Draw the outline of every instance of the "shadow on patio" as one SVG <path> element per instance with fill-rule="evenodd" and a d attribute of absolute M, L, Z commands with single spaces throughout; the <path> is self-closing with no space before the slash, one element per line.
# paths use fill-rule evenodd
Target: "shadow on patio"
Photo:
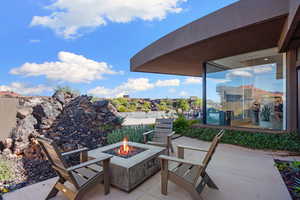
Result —
<path fill-rule="evenodd" d="M 280 174 L 275 166 L 273 160 L 275 157 L 271 152 L 257 151 L 225 144 L 220 144 L 207 170 L 209 174 L 213 179 L 220 189 L 219 191 L 206 187 L 202 194 L 203 199 L 224 200 L 253 200 L 257 199 L 268 200 L 270 199 L 275 200 L 286 200 L 291 199 L 288 191 L 285 186 Z M 84 199 L 91 200 L 101 199 L 106 200 L 113 200 L 117 199 L 128 200 L 167 200 L 165 199 L 176 200 L 191 199 L 189 194 L 178 186 L 170 182 L 168 189 L 168 196 L 161 195 L 160 190 L 160 173 L 156 174 L 130 193 L 124 192 L 112 187 L 110 195 L 104 196 L 103 186 L 97 185 L 88 191 Z M 57 179 L 55 178 L 49 180 L 23 188 L 17 191 L 4 195 L 4 200 L 29 199 L 44 199 Z M 184 137 L 175 140 L 174 144 L 186 145 L 204 148 L 208 148 L 210 143 Z M 184 156 L 190 160 L 200 161 L 199 153 L 188 151 Z M 54 199 L 66 199 L 60 192 Z M 300 159 L 299 157 L 288 157 L 287 159 L 291 160 Z"/>

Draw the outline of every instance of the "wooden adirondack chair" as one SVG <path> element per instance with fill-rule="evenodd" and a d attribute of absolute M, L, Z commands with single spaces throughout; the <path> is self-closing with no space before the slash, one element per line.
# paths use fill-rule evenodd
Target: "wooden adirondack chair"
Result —
<path fill-rule="evenodd" d="M 36 138 L 44 151 L 47 157 L 51 163 L 53 168 L 57 173 L 59 177 L 58 181 L 56 183 L 46 198 L 49 199 L 56 196 L 59 191 L 60 191 L 67 197 L 71 200 L 75 200 L 82 199 L 84 192 L 92 186 L 104 180 L 104 188 L 105 194 L 108 194 L 110 190 L 109 167 L 109 163 L 112 156 L 107 155 L 103 155 L 103 157 L 91 160 L 88 160 L 87 152 L 88 148 L 84 148 L 64 153 L 60 153 L 59 149 L 53 140 L 43 137 Z M 80 153 L 81 163 L 77 165 L 69 167 L 65 161 L 64 161 L 63 157 L 67 155 L 75 154 L 76 153 Z M 71 189 L 64 184 L 67 181 L 74 185 L 75 190 Z M 102 161 L 102 167 L 99 165 Z"/>
<path fill-rule="evenodd" d="M 161 155 L 159 157 L 161 160 L 161 190 L 162 194 L 167 195 L 167 191 L 168 181 L 169 180 L 182 187 L 190 193 L 193 199 L 197 200 L 202 199 L 200 195 L 206 185 L 211 188 L 218 189 L 216 185 L 208 175 L 206 172 L 206 169 L 213 155 L 220 140 L 224 133 L 224 130 L 221 130 L 214 138 L 208 151 L 201 149 L 192 147 L 184 146 L 177 146 L 178 150 L 178 158 Z M 201 152 L 207 152 L 201 164 L 200 163 L 189 161 L 184 159 L 184 151 L 185 149 L 189 150 L 193 150 Z M 169 161 L 177 163 L 173 166 L 169 165 Z"/>
<path fill-rule="evenodd" d="M 156 119 L 155 126 L 154 130 L 149 131 L 144 133 L 144 143 L 147 144 L 159 146 L 168 148 L 167 149 L 167 152 L 169 156 L 169 154 L 170 149 L 173 154 L 174 150 L 172 144 L 172 136 L 176 133 L 172 130 L 173 128 L 173 119 Z M 149 135 L 152 134 L 152 141 L 149 141 Z"/>

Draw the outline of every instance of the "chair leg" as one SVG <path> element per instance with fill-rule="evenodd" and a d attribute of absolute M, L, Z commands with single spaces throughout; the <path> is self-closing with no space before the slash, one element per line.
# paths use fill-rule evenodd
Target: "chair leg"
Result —
<path fill-rule="evenodd" d="M 104 162 L 103 160 L 104 179 L 104 191 L 105 195 L 109 194 L 110 192 L 110 183 L 109 168 L 109 164 L 110 160 L 105 160 Z"/>
<path fill-rule="evenodd" d="M 161 192 L 163 195 L 167 195 L 168 191 L 168 178 L 166 174 L 164 173 L 166 172 L 162 172 L 161 181 L 161 185 L 162 183 L 161 188 Z"/>
<path fill-rule="evenodd" d="M 206 172 L 204 176 L 205 178 L 206 176 L 207 182 L 208 187 L 215 189 L 219 190 L 217 189 L 219 189 L 215 183 L 213 181 L 208 175 Z"/>
<path fill-rule="evenodd" d="M 174 153 L 174 149 L 172 143 L 170 141 L 170 148 L 172 153 Z"/>
<path fill-rule="evenodd" d="M 83 199 L 82 196 L 83 198 L 83 193 L 80 191 L 76 193 L 74 198 L 70 200 L 79 200 Z"/>
<path fill-rule="evenodd" d="M 167 195 L 168 191 L 168 161 L 166 160 L 161 160 L 161 168 L 162 166 L 161 173 L 161 192 L 163 195 Z"/>
<path fill-rule="evenodd" d="M 218 189 L 218 187 L 216 185 L 208 175 L 206 172 L 202 177 L 202 179 L 198 186 L 197 185 L 196 191 L 199 193 L 201 193 L 206 185 L 214 189 Z"/>
<path fill-rule="evenodd" d="M 49 193 L 46 198 L 46 200 L 50 199 L 56 196 L 59 191 L 56 187 L 57 183 L 59 183 L 64 184 L 65 182 L 65 180 L 60 178 L 55 184 Z"/>
<path fill-rule="evenodd" d="M 195 200 L 202 200 L 203 199 L 200 195 L 196 190 L 193 190 L 191 193 L 192 198 Z"/>

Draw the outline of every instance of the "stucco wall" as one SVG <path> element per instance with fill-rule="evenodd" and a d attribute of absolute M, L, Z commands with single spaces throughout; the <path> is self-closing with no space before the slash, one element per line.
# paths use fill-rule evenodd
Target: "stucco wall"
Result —
<path fill-rule="evenodd" d="M 0 140 L 2 140 L 10 136 L 11 131 L 13 127 L 15 127 L 16 120 L 16 116 L 17 110 L 18 100 L 14 98 L 0 98 Z"/>

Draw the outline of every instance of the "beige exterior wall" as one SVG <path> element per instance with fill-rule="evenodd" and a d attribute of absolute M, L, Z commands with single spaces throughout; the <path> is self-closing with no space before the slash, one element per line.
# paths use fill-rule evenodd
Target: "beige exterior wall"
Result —
<path fill-rule="evenodd" d="M 14 126 L 15 128 L 16 120 L 17 109 L 18 103 L 18 99 L 14 98 L 0 98 L 0 140 L 4 140 L 6 138 L 10 136 L 11 131 Z"/>

